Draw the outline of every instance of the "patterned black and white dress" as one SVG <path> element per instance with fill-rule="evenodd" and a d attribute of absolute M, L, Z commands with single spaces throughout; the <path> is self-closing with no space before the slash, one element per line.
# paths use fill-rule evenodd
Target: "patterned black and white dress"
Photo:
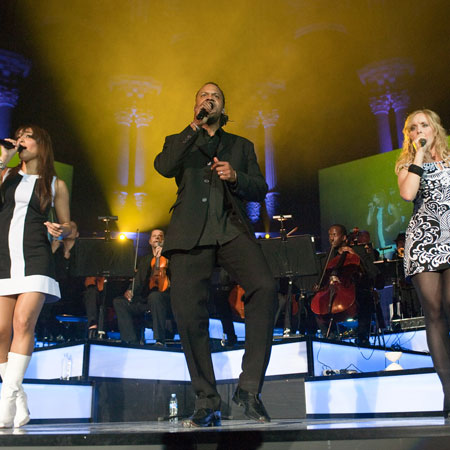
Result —
<path fill-rule="evenodd" d="M 442 161 L 423 164 L 424 173 L 421 178 L 419 190 L 414 201 L 414 211 L 406 232 L 405 255 L 404 261 L 405 267 L 405 274 L 409 276 L 426 271 L 440 271 L 450 268 L 450 167 Z"/>
<path fill-rule="evenodd" d="M 0 212 L 0 296 L 18 294 L 28 292 L 40 292 L 46 294 L 46 302 L 58 301 L 60 297 L 59 285 L 55 279 L 55 266 L 47 231 L 44 222 L 48 220 L 49 205 L 45 213 L 41 213 L 39 199 L 36 193 L 36 183 L 39 175 L 29 175 L 20 171 L 14 176 L 9 169 L 4 177 L 1 189 L 3 203 Z M 52 183 L 53 198 L 56 178 L 55 176 Z"/>

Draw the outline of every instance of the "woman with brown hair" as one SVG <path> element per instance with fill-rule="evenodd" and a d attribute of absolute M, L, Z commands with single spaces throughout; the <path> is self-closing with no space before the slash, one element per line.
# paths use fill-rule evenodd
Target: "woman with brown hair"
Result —
<path fill-rule="evenodd" d="M 0 373 L 3 379 L 0 400 L 0 428 L 8 428 L 22 426 L 30 420 L 25 393 L 22 386 L 22 381 L 30 360 L 34 345 L 34 331 L 37 319 L 44 303 L 57 301 L 60 297 L 59 285 L 55 280 L 54 266 L 48 234 L 54 237 L 66 236 L 71 232 L 68 189 L 64 181 L 56 178 L 51 140 L 47 132 L 34 124 L 18 128 L 14 139 L 6 139 L 14 145 L 9 149 L 1 145 L 0 166 L 1 173 L 0 246 Z M 5 167 L 17 151 L 19 154 L 20 163 L 14 168 Z M 49 221 L 47 217 L 54 206 L 59 223 Z"/>
<path fill-rule="evenodd" d="M 413 112 L 407 117 L 403 131 L 404 135 L 403 151 L 400 155 L 396 165 L 400 195 L 405 200 L 414 202 L 414 210 L 407 229 L 404 255 L 405 275 L 410 277 L 418 295 L 424 312 L 428 345 L 433 361 L 434 366 L 442 384 L 444 395 L 444 416 L 448 418 L 450 411 L 450 227 L 450 155 L 446 133 L 437 114 L 430 110 L 425 109 Z"/>

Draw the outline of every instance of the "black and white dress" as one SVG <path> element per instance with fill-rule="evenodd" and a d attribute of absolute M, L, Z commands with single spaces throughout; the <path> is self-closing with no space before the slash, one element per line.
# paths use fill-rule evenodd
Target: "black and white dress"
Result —
<path fill-rule="evenodd" d="M 405 274 L 409 276 L 426 271 L 440 271 L 450 268 L 450 168 L 447 163 L 441 162 L 423 163 L 424 173 L 421 178 L 419 190 L 414 201 L 414 211 L 406 232 L 405 255 L 404 261 L 405 267 Z"/>
<path fill-rule="evenodd" d="M 59 286 L 55 278 L 55 266 L 46 227 L 43 222 L 47 222 L 51 204 L 44 213 L 41 212 L 39 199 L 36 193 L 36 182 L 40 176 L 24 174 L 21 170 L 14 176 L 9 169 L 3 180 L 1 191 L 3 203 L 0 212 L 0 296 L 12 295 L 28 292 L 40 292 L 46 294 L 46 302 L 53 302 L 59 300 L 60 296 Z M 52 192 L 54 197 L 56 177 L 54 177 L 52 184 Z"/>

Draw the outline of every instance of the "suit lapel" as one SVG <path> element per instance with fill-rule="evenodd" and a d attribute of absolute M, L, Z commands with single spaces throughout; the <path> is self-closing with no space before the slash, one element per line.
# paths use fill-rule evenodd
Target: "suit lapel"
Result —
<path fill-rule="evenodd" d="M 222 134 L 217 153 L 219 160 L 229 161 L 231 156 L 231 149 L 234 142 L 234 138 L 233 135 L 231 135 L 222 130 Z"/>
<path fill-rule="evenodd" d="M 217 157 L 221 160 L 229 161 L 231 156 L 231 149 L 233 145 L 235 140 L 235 136 L 231 135 L 232 134 L 226 133 L 222 128 L 219 144 L 217 150 Z M 203 154 L 209 159 L 208 149 L 204 147 L 208 144 L 203 145 L 199 145 L 196 141 L 192 147 L 191 152 L 196 152 L 200 151 Z"/>

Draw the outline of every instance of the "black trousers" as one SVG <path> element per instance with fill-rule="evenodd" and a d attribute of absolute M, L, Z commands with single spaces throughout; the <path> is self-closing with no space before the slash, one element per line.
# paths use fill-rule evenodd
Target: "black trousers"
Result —
<path fill-rule="evenodd" d="M 88 286 L 83 294 L 83 301 L 85 306 L 88 323 L 88 328 L 95 325 L 98 325 L 99 313 L 99 306 L 103 296 L 105 292 L 99 292 L 95 285 Z"/>
<path fill-rule="evenodd" d="M 220 409 L 220 397 L 216 389 L 216 382 L 211 357 L 209 338 L 209 317 L 207 309 L 207 303 L 210 279 L 215 265 L 219 263 L 246 291 L 245 315 L 246 335 L 245 347 L 239 384 L 241 388 L 254 393 L 261 391 L 265 373 L 270 357 L 273 333 L 273 323 L 276 300 L 276 285 L 259 244 L 244 233 L 222 246 L 212 246 L 198 247 L 186 252 L 176 252 L 172 254 L 170 263 L 171 271 L 171 297 L 172 307 L 185 354 L 193 388 L 196 394 L 196 408 L 210 408 L 216 410 Z"/>
<path fill-rule="evenodd" d="M 373 313 L 375 312 L 375 307 L 373 293 L 369 288 L 366 289 L 356 289 L 356 297 L 358 305 L 358 324 L 357 337 L 359 342 L 369 341 L 370 332 L 370 328 L 372 320 Z"/>
<path fill-rule="evenodd" d="M 165 341 L 166 337 L 166 321 L 171 317 L 170 300 L 170 296 L 168 292 L 153 291 L 148 295 L 146 303 L 137 301 L 131 302 L 124 297 L 116 297 L 113 301 L 114 308 L 117 316 L 121 340 L 128 343 L 138 343 L 139 341 L 133 321 L 133 317 L 141 315 L 151 310 L 153 326 L 154 338 L 159 341 Z"/>

